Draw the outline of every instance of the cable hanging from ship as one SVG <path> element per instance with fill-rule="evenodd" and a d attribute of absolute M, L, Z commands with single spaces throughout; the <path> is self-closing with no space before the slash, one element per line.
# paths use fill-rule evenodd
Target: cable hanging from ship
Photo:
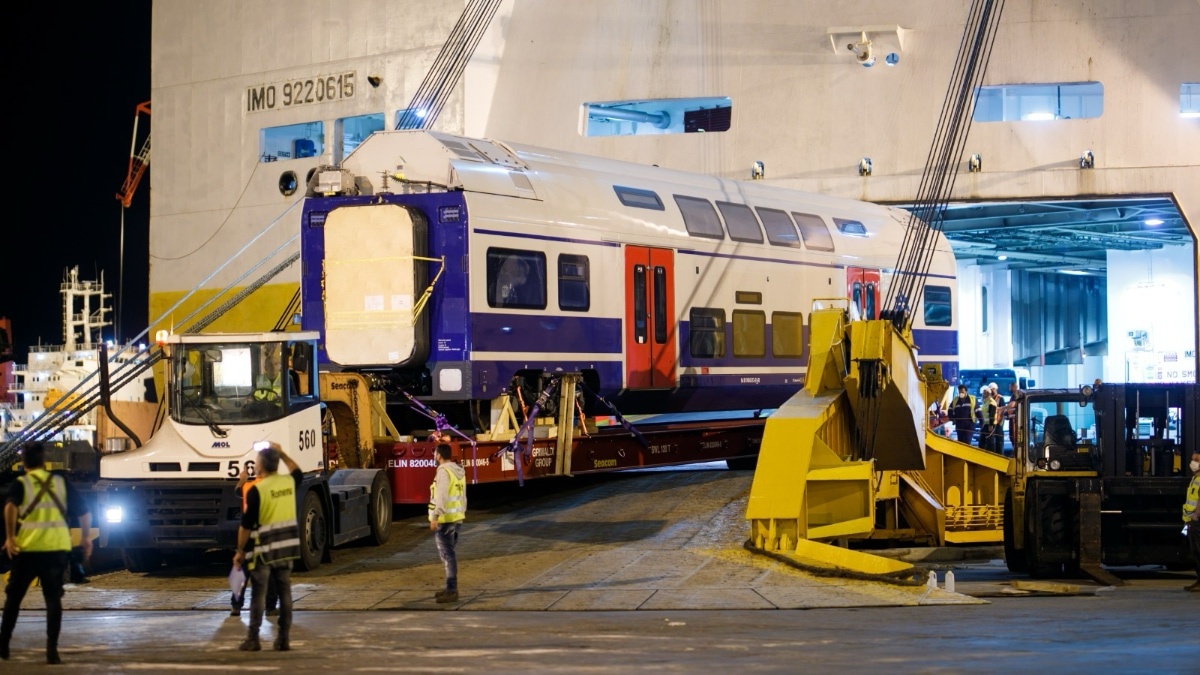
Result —
<path fill-rule="evenodd" d="M 957 176 L 973 115 L 976 92 L 983 82 L 1004 6 L 1003 0 L 973 0 L 968 15 L 937 125 L 897 261 L 893 281 L 889 288 L 880 317 L 889 321 L 900 334 L 910 334 L 916 308 L 919 304 L 936 249 L 936 242 L 943 229 L 945 211 Z M 879 419 L 880 395 L 891 375 L 881 361 L 860 361 L 859 396 L 864 405 L 858 429 L 864 459 L 873 458 Z"/>

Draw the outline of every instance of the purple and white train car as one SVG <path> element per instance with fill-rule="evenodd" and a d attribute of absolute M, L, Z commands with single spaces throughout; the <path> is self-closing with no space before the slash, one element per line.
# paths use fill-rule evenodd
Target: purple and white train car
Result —
<path fill-rule="evenodd" d="M 456 409 L 486 421 L 488 404 L 507 395 L 536 396 L 543 374 L 582 372 L 587 386 L 626 413 L 775 408 L 800 387 L 806 369 L 808 321 L 815 300 L 845 297 L 863 317 L 878 316 L 908 222 L 908 211 L 870 203 L 565 152 L 422 130 L 374 133 L 337 168 L 318 170 L 310 179 L 302 216 L 302 327 L 322 332 L 324 356 L 329 367 L 381 373 L 439 410 Z M 955 262 L 947 240 L 940 236 L 923 296 L 915 302 L 914 334 L 922 362 L 940 362 L 950 378 L 957 366 Z"/>

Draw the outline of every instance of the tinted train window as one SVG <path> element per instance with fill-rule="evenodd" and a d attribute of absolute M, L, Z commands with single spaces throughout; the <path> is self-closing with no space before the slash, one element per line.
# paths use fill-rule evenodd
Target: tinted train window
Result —
<path fill-rule="evenodd" d="M 772 317 L 772 355 L 776 357 L 797 358 L 803 356 L 803 318 L 801 313 L 781 312 L 773 312 Z"/>
<path fill-rule="evenodd" d="M 800 231 L 805 247 L 812 250 L 833 251 L 834 247 L 831 235 L 824 221 L 819 216 L 792 212 L 792 215 Z"/>
<path fill-rule="evenodd" d="M 758 208 L 757 212 L 766 231 L 766 235 L 769 242 L 774 245 L 800 248 L 800 240 L 795 227 L 787 213 L 779 210 L 766 208 Z"/>
<path fill-rule="evenodd" d="M 952 326 L 951 292 L 949 287 L 941 286 L 926 286 L 924 290 L 924 323 L 929 326 Z"/>
<path fill-rule="evenodd" d="M 675 200 L 680 209 L 687 231 L 693 236 L 715 239 L 724 239 L 724 232 L 715 210 L 710 202 L 705 199 L 675 195 Z"/>
<path fill-rule="evenodd" d="M 613 186 L 616 193 L 622 204 L 632 207 L 656 210 L 666 210 L 659 196 L 654 191 L 618 186 Z"/>
<path fill-rule="evenodd" d="M 745 205 L 718 201 L 717 205 L 723 217 L 731 239 L 741 242 L 761 243 L 763 239 L 762 232 L 751 209 Z"/>
<path fill-rule="evenodd" d="M 559 277 L 558 281 L 559 309 L 566 311 L 586 311 L 590 308 L 589 261 L 586 256 L 561 254 L 558 258 L 558 265 Z"/>
<path fill-rule="evenodd" d="M 732 331 L 733 357 L 761 357 L 765 355 L 765 333 L 766 319 L 764 311 L 735 310 L 732 314 Z"/>
<path fill-rule="evenodd" d="M 864 224 L 860 221 L 837 218 L 833 218 L 834 222 L 840 233 L 850 236 L 864 237 L 868 236 L 868 232 Z"/>
<path fill-rule="evenodd" d="M 719 358 L 725 356 L 725 313 L 723 309 L 693 308 L 690 312 L 690 352 L 692 357 L 701 358 Z"/>
<path fill-rule="evenodd" d="M 488 303 L 490 307 L 525 309 L 546 309 L 546 261 L 545 254 L 540 252 L 493 248 L 489 248 L 487 254 L 487 263 Z"/>

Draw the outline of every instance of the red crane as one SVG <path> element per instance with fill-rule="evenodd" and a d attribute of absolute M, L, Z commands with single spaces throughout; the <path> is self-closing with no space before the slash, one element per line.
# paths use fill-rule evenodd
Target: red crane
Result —
<path fill-rule="evenodd" d="M 148 118 L 151 113 L 151 101 L 146 101 L 136 106 L 128 170 L 127 175 L 116 197 L 121 203 L 123 207 L 128 208 L 140 181 L 150 162 L 150 136 L 148 131 L 140 149 L 137 148 L 138 126 L 141 114 L 145 114 Z"/>

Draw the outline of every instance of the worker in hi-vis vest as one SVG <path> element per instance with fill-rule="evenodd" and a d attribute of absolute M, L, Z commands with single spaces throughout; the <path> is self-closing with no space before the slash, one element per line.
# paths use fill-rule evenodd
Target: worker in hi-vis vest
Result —
<path fill-rule="evenodd" d="M 10 643 L 23 598 L 35 578 L 40 579 L 46 610 L 46 657 L 49 664 L 61 663 L 57 648 L 61 626 L 64 577 L 72 544 L 68 520 L 73 518 L 79 522 L 84 561 L 90 557 L 92 545 L 90 534 L 91 513 L 73 486 L 62 476 L 45 470 L 45 448 L 41 442 L 25 443 L 21 453 L 25 473 L 11 484 L 4 508 L 5 537 L 4 548 L 12 562 L 0 630 L 0 658 L 8 660 Z"/>
<path fill-rule="evenodd" d="M 246 493 L 245 507 L 238 533 L 237 549 L 233 561 L 234 565 L 246 564 L 251 580 L 251 614 L 247 637 L 238 648 L 243 651 L 260 651 L 259 633 L 266 604 L 266 592 L 269 581 L 275 580 L 279 601 L 278 633 L 273 647 L 280 652 L 290 650 L 289 632 L 292 621 L 292 594 L 290 584 L 292 561 L 300 555 L 299 530 L 297 520 L 297 487 L 303 479 L 303 474 L 296 463 L 275 443 L 255 443 L 257 454 L 257 472 L 261 477 Z M 281 460 L 287 467 L 291 475 L 278 472 Z M 247 546 L 252 540 L 253 546 L 247 556 Z"/>
<path fill-rule="evenodd" d="M 446 580 L 445 589 L 434 594 L 437 603 L 457 602 L 458 598 L 457 562 L 455 550 L 461 524 L 465 519 L 467 507 L 465 473 L 464 469 L 451 459 L 451 446 L 442 442 L 434 448 L 437 465 L 434 482 L 430 485 L 430 500 L 428 508 L 430 528 L 435 534 L 435 540 L 439 556 L 444 564 Z"/>

